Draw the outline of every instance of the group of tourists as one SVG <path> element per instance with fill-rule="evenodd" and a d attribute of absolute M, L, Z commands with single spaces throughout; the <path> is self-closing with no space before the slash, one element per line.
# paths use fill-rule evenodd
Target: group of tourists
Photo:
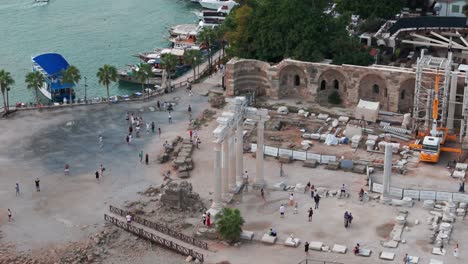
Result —
<path fill-rule="evenodd" d="M 203 225 L 209 227 L 207 228 L 211 227 L 211 216 L 210 212 L 207 212 L 203 213 L 202 217 L 202 221 Z"/>

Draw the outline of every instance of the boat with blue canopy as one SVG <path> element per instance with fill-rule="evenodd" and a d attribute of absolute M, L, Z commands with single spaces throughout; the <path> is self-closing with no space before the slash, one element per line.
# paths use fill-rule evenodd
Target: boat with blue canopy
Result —
<path fill-rule="evenodd" d="M 69 63 L 66 61 L 62 55 L 55 53 L 45 53 L 31 58 L 33 66 L 31 70 L 40 72 L 44 77 L 44 81 L 43 86 L 39 89 L 42 94 L 47 98 L 55 102 L 64 102 L 74 100 L 75 96 L 74 87 L 76 86 L 72 83 L 62 83 L 63 72 L 69 67 Z"/>

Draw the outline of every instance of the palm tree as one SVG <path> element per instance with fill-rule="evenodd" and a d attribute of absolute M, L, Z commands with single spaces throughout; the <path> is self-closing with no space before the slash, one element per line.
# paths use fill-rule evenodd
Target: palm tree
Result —
<path fill-rule="evenodd" d="M 14 80 L 9 72 L 7 72 L 4 70 L 0 70 L 0 89 L 2 94 L 4 105 L 5 114 L 6 113 L 8 113 L 9 108 L 7 102 L 6 103 L 5 93 L 9 91 L 11 85 L 13 85 L 15 81 Z"/>
<path fill-rule="evenodd" d="M 99 68 L 97 73 L 96 76 L 98 77 L 99 83 L 106 86 L 107 96 L 108 103 L 110 103 L 109 86 L 112 82 L 116 82 L 117 80 L 117 71 L 116 67 L 106 64 Z"/>
<path fill-rule="evenodd" d="M 197 38 L 203 42 L 206 46 L 208 50 L 208 61 L 209 65 L 210 73 L 212 72 L 211 50 L 211 45 L 212 47 L 214 36 L 214 30 L 208 27 L 203 27 L 199 34 Z"/>
<path fill-rule="evenodd" d="M 171 72 L 175 70 L 178 63 L 178 59 L 175 55 L 168 53 L 161 55 L 161 63 L 167 74 L 168 91 L 170 91 L 172 90 L 171 83 Z"/>
<path fill-rule="evenodd" d="M 81 75 L 79 69 L 72 65 L 69 65 L 67 69 L 63 70 L 63 74 L 62 79 L 61 81 L 62 85 L 69 85 L 69 92 L 70 98 L 69 96 L 70 105 L 72 105 L 72 94 L 73 86 L 77 84 L 81 78 Z"/>
<path fill-rule="evenodd" d="M 144 87 L 145 82 L 147 82 L 152 74 L 152 66 L 148 64 L 142 64 L 144 63 L 140 64 L 138 68 L 133 70 L 132 73 L 139 82 L 141 82 L 142 86 L 142 93 L 144 97 L 145 91 L 145 85 Z"/>
<path fill-rule="evenodd" d="M 213 32 L 214 37 L 219 44 L 221 45 L 222 53 L 222 57 L 224 57 L 225 53 L 225 47 L 227 38 L 226 34 L 227 30 L 225 24 L 222 24 L 220 25 L 214 29 L 214 34 Z"/>
<path fill-rule="evenodd" d="M 27 74 L 26 73 L 25 82 L 27 85 L 28 90 L 29 89 L 34 89 L 35 93 L 36 101 L 37 106 L 39 104 L 39 100 L 38 91 L 43 84 L 44 80 L 44 79 L 43 75 L 39 72 L 38 71 L 34 71 Z"/>
<path fill-rule="evenodd" d="M 190 65 L 193 69 L 193 79 L 195 82 L 196 76 L 196 66 L 200 64 L 201 62 L 201 54 L 199 50 L 187 50 L 184 55 L 184 60 L 185 64 Z"/>

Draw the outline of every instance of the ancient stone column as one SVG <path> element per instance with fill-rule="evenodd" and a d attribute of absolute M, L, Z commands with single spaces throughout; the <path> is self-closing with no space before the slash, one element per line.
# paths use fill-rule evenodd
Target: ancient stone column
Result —
<path fill-rule="evenodd" d="M 236 168 L 237 166 L 236 173 L 236 180 L 238 186 L 242 185 L 243 179 L 243 171 L 244 173 L 243 164 L 243 129 L 242 120 L 238 123 L 236 133 Z"/>
<path fill-rule="evenodd" d="M 225 137 L 223 141 L 222 146 L 222 193 L 223 195 L 228 194 L 229 190 L 229 185 L 228 181 L 229 177 L 229 137 Z"/>
<path fill-rule="evenodd" d="M 236 152 L 235 145 L 235 135 L 233 131 L 231 135 L 230 133 L 229 142 L 229 190 L 234 191 L 235 191 L 236 187 L 236 155 L 235 150 Z"/>
<path fill-rule="evenodd" d="M 447 120 L 447 127 L 452 134 L 454 129 L 455 107 L 456 95 L 458 75 L 458 72 L 452 72 L 451 75 L 450 91 L 449 96 Z"/>
<path fill-rule="evenodd" d="M 215 153 L 214 166 L 215 188 L 214 193 L 214 197 L 213 202 L 211 208 L 216 209 L 221 209 L 222 205 L 221 195 L 222 189 L 222 174 L 221 165 L 222 161 L 221 156 L 221 143 L 216 142 L 214 148 Z"/>
<path fill-rule="evenodd" d="M 255 185 L 260 186 L 264 186 L 267 184 L 266 183 L 264 179 L 264 125 L 265 121 L 262 119 L 260 119 L 257 124 L 257 139 L 256 160 L 256 170 Z"/>
<path fill-rule="evenodd" d="M 387 143 L 385 146 L 384 166 L 383 183 L 383 188 L 382 201 L 385 203 L 391 201 L 390 194 L 390 181 L 392 170 L 392 145 Z"/>

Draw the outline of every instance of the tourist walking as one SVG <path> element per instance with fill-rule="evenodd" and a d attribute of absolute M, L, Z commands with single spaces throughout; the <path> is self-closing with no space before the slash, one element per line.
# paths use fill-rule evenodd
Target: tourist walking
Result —
<path fill-rule="evenodd" d="M 313 211 L 312 207 L 310 207 L 308 211 L 308 221 L 311 222 L 312 221 Z"/>
<path fill-rule="evenodd" d="M 129 126 L 128 132 L 130 133 L 128 134 L 132 134 L 133 132 L 133 126 Z"/>
<path fill-rule="evenodd" d="M 150 123 L 146 123 L 146 134 L 149 135 L 150 133 L 150 126 L 151 124 Z"/>
<path fill-rule="evenodd" d="M 347 228 L 348 228 L 349 222 L 349 215 L 347 211 L 344 213 L 344 227 Z"/>
<path fill-rule="evenodd" d="M 105 168 L 103 166 L 103 164 L 100 164 L 100 174 L 102 178 L 103 176 L 103 172 L 104 174 Z"/>
<path fill-rule="evenodd" d="M 199 137 L 196 137 L 195 144 L 197 149 L 199 149 L 199 145 L 201 144 L 201 141 Z"/>
<path fill-rule="evenodd" d="M 457 243 L 453 251 L 453 256 L 456 258 L 458 258 L 459 254 L 459 244 Z"/>
<path fill-rule="evenodd" d="M 103 138 L 101 134 L 100 134 L 98 138 L 99 143 L 99 147 L 102 148 L 103 146 Z"/>
<path fill-rule="evenodd" d="M 36 178 L 35 183 L 37 193 L 38 192 L 40 192 L 40 182 L 39 178 Z"/>
<path fill-rule="evenodd" d="M 8 217 L 8 218 L 9 223 L 12 219 L 12 213 L 10 209 L 7 209 Z"/>
<path fill-rule="evenodd" d="M 138 155 L 139 155 L 140 163 L 144 162 L 143 161 L 143 150 L 141 150 Z"/>
<path fill-rule="evenodd" d="M 100 177 L 99 171 L 96 171 L 95 174 L 96 180 L 99 181 L 99 177 Z"/>
<path fill-rule="evenodd" d="M 169 123 L 172 123 L 172 117 L 170 113 L 168 115 L 168 119 Z"/>
<path fill-rule="evenodd" d="M 283 163 L 280 163 L 280 177 L 283 177 L 284 176 Z"/>
<path fill-rule="evenodd" d="M 315 186 L 313 185 L 311 185 L 310 190 L 311 198 L 314 198 L 315 188 Z"/>
<path fill-rule="evenodd" d="M 315 209 L 319 209 L 319 203 L 321 198 L 317 192 L 314 197 L 315 207 Z"/>
<path fill-rule="evenodd" d="M 209 212 L 207 214 L 206 223 L 208 228 L 212 227 L 211 226 L 211 216 Z"/>
<path fill-rule="evenodd" d="M 261 191 L 261 198 L 265 201 L 266 201 L 265 197 L 264 190 L 262 187 L 260 193 Z"/>
<path fill-rule="evenodd" d="M 70 168 L 69 164 L 65 164 L 64 173 L 65 175 L 69 175 L 69 172 Z"/>
<path fill-rule="evenodd" d="M 159 100 L 157 102 L 157 106 L 159 112 L 161 109 L 161 105 Z"/>
<path fill-rule="evenodd" d="M 155 123 L 153 120 L 151 124 L 151 128 L 153 135 L 155 132 Z"/>
<path fill-rule="evenodd" d="M 202 222 L 205 227 L 206 224 L 207 217 L 206 213 L 203 213 L 202 218 Z"/>
<path fill-rule="evenodd" d="M 132 216 L 129 214 L 127 214 L 125 218 L 126 218 L 126 220 L 127 224 L 131 224 L 132 220 Z"/>
<path fill-rule="evenodd" d="M 348 214 L 348 224 L 349 222 L 348 226 L 352 226 L 351 225 L 353 218 L 352 214 L 350 211 Z"/>
<path fill-rule="evenodd" d="M 346 189 L 345 184 L 342 184 L 342 186 L 340 192 L 340 197 L 339 195 L 340 199 L 342 196 L 345 197 L 346 197 Z"/>
<path fill-rule="evenodd" d="M 245 171 L 242 176 L 243 178 L 243 184 L 245 188 L 245 191 L 248 192 L 248 175 L 247 171 Z M 263 191 L 263 189 L 260 190 Z"/>
<path fill-rule="evenodd" d="M 459 185 L 459 191 L 460 193 L 464 193 L 465 192 L 464 187 L 464 181 L 462 180 Z"/>
<path fill-rule="evenodd" d="M 158 135 L 160 138 L 161 134 L 161 129 L 162 128 L 158 127 Z"/>
<path fill-rule="evenodd" d="M 129 112 L 127 110 L 126 117 L 126 121 L 129 121 Z"/>
<path fill-rule="evenodd" d="M 309 253 L 309 244 L 306 240 L 304 247 L 305 249 L 305 253 L 308 257 Z"/>
<path fill-rule="evenodd" d="M 128 135 L 129 141 L 128 139 L 128 144 L 131 144 L 132 140 L 132 135 L 130 135 L 132 134 Z"/>
<path fill-rule="evenodd" d="M 294 210 L 293 214 L 298 214 L 298 202 L 296 201 L 294 206 Z"/>
<path fill-rule="evenodd" d="M 402 263 L 406 264 L 410 264 L 411 262 L 411 260 L 408 254 L 405 254 L 404 258 L 403 259 L 404 262 Z"/>
<path fill-rule="evenodd" d="M 15 187 L 16 195 L 17 196 L 21 195 L 20 194 L 20 190 L 19 183 L 16 183 Z"/>
<path fill-rule="evenodd" d="M 294 205 L 294 195 L 292 192 L 289 197 L 289 205 L 292 206 Z"/>
<path fill-rule="evenodd" d="M 285 212 L 285 208 L 283 204 L 282 203 L 279 209 L 281 219 L 282 218 L 284 218 Z"/>
<path fill-rule="evenodd" d="M 164 101 L 163 103 L 163 107 L 166 112 L 167 110 L 167 101 Z"/>
<path fill-rule="evenodd" d="M 149 155 L 147 152 L 145 156 L 145 162 L 147 166 L 149 163 Z"/>
<path fill-rule="evenodd" d="M 189 130 L 189 133 L 190 141 L 192 141 L 193 131 L 191 130 Z"/>
<path fill-rule="evenodd" d="M 304 194 L 305 194 L 310 190 L 311 184 L 309 180 L 308 183 L 307 183 L 305 188 L 304 189 Z"/>
<path fill-rule="evenodd" d="M 190 104 L 188 107 L 188 112 L 191 119 L 192 116 L 192 109 Z"/>

